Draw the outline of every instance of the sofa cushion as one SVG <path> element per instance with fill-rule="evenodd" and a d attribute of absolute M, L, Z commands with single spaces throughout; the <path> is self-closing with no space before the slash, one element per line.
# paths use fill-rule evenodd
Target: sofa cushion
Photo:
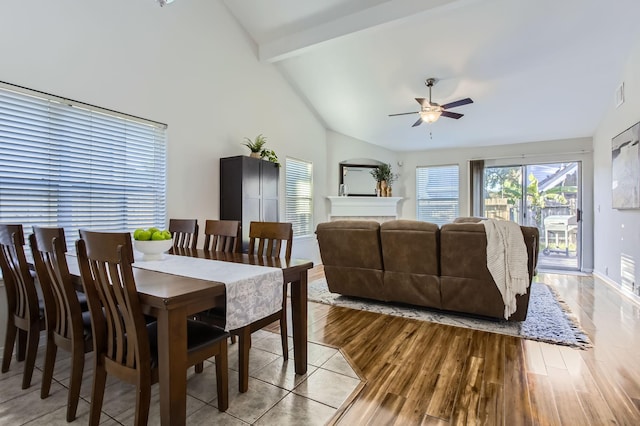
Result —
<path fill-rule="evenodd" d="M 436 224 L 425 222 L 409 220 L 394 220 L 382 224 L 380 233 L 382 245 L 383 263 L 385 268 L 384 277 L 385 288 L 391 300 L 406 303 L 436 308 L 440 308 L 441 304 L 439 270 L 439 229 Z"/>
<path fill-rule="evenodd" d="M 432 223 L 408 220 L 393 220 L 382 224 L 380 230 L 382 246 L 383 262 L 386 271 L 405 272 L 435 275 L 439 275 L 439 230 L 438 225 Z"/>

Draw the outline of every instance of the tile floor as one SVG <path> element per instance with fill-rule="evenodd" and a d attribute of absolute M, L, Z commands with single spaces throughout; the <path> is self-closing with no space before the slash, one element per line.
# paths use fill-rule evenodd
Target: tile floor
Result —
<path fill-rule="evenodd" d="M 282 358 L 279 335 L 264 331 L 254 332 L 250 360 L 249 392 L 242 394 L 238 393 L 237 345 L 229 345 L 229 409 L 224 413 L 218 412 L 215 379 L 215 367 L 213 362 L 206 362 L 204 372 L 196 375 L 191 368 L 188 374 L 187 425 L 211 424 L 230 425 L 323 425 L 331 419 L 338 409 L 362 383 L 338 349 L 309 342 L 308 349 L 308 370 L 305 376 L 295 376 L 292 350 L 286 363 Z M 40 347 L 31 387 L 25 390 L 21 389 L 23 363 L 17 363 L 13 358 L 9 372 L 0 375 L 0 425 L 68 425 L 65 419 L 68 381 L 70 373 L 69 357 L 65 351 L 59 351 L 50 396 L 44 400 L 40 399 L 40 392 L 44 347 Z M 132 425 L 135 408 L 135 388 L 110 377 L 107 382 L 100 425 Z M 72 424 L 88 424 L 92 368 L 91 355 L 87 355 L 77 419 Z M 159 424 L 159 385 L 153 385 L 151 407 L 148 425 Z"/>

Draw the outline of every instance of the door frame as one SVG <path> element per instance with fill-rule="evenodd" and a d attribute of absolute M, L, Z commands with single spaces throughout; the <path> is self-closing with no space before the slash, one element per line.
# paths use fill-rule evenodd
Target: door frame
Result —
<path fill-rule="evenodd" d="M 521 172 L 521 197 L 517 216 L 518 224 L 526 223 L 526 219 L 525 214 L 529 211 L 528 206 L 527 194 L 528 178 L 528 168 L 539 165 L 554 164 L 564 164 L 575 163 L 577 166 L 576 175 L 577 192 L 575 205 L 577 218 L 576 243 L 576 265 L 571 267 L 561 267 L 545 266 L 544 269 L 555 270 L 581 271 L 583 264 L 583 212 L 583 167 L 582 160 L 556 160 L 524 162 L 518 162 L 516 159 L 514 163 L 502 164 L 484 165 L 484 169 L 499 168 L 520 168 Z M 483 180 L 482 187 L 482 199 L 477 201 L 480 203 L 480 212 L 485 216 L 485 183 Z M 539 245 L 545 239 L 543 234 L 539 236 Z M 473 210 L 477 206 L 472 206 Z M 485 176 L 484 170 L 482 175 Z"/>

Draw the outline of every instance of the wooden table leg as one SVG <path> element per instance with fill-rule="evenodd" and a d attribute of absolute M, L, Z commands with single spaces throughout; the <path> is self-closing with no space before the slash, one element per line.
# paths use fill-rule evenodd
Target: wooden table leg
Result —
<path fill-rule="evenodd" d="M 291 299 L 292 311 L 293 333 L 294 354 L 295 362 L 295 372 L 298 374 L 305 374 L 307 370 L 307 270 L 300 273 L 300 278 L 299 282 L 291 282 Z"/>
<path fill-rule="evenodd" d="M 239 361 L 239 392 L 243 393 L 248 391 L 249 365 L 249 355 L 251 344 L 251 326 L 245 326 L 238 330 L 238 339 Z"/>
<path fill-rule="evenodd" d="M 158 318 L 159 385 L 160 397 L 161 425 L 181 426 L 186 424 L 186 390 L 187 382 L 186 378 L 187 350 L 187 315 L 184 309 L 161 310 Z"/>

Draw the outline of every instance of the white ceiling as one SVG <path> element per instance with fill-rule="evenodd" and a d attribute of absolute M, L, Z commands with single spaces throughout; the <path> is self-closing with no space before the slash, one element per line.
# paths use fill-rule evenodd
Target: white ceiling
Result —
<path fill-rule="evenodd" d="M 640 0 L 331 0 L 223 0 L 228 8 L 257 44 L 260 60 L 273 62 L 328 129 L 395 150 L 408 150 L 493 145 L 592 136 L 606 110 L 613 107 L 614 97 L 629 51 L 640 39 Z M 450 110 L 466 115 L 459 120 L 442 117 L 435 123 L 411 127 L 419 115 L 388 117 L 392 113 L 419 111 L 415 97 L 429 97 L 424 81 L 429 77 L 440 79 L 433 90 L 433 101 L 443 104 L 470 96 L 475 103 Z"/>

